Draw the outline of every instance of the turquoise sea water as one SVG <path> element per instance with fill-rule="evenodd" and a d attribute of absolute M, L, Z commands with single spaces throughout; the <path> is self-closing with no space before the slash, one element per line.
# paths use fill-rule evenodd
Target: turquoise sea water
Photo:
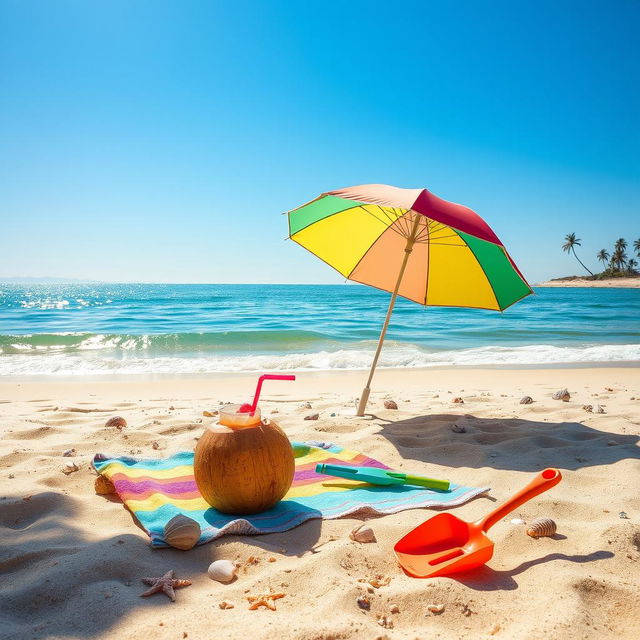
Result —
<path fill-rule="evenodd" d="M 357 285 L 197 285 L 95 284 L 14 285 L 0 284 L 0 376 L 124 374 L 368 368 L 389 300 L 389 294 Z M 519 365 L 640 363 L 640 289 L 574 289 L 543 289 L 503 312 L 447 308 L 425 308 L 404 300 L 398 300 L 381 360 L 381 366 Z"/>

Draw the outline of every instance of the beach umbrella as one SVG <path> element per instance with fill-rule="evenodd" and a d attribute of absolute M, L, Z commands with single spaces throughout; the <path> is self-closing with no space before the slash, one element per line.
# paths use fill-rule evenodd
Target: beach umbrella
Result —
<path fill-rule="evenodd" d="M 467 207 L 444 200 L 425 189 L 407 189 L 377 184 L 350 187 L 324 193 L 306 204 L 287 212 L 290 238 L 335 269 L 347 279 L 393 293 L 391 298 L 366 385 L 360 397 L 357 415 L 362 416 L 369 396 L 371 383 L 396 299 L 398 295 L 425 306 L 465 307 L 501 311 L 530 294 L 532 290 L 496 235 L 483 219 Z"/>

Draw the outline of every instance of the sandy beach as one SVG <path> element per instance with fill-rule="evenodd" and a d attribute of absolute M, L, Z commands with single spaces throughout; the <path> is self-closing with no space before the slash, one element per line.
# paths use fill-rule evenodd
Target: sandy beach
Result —
<path fill-rule="evenodd" d="M 629 278 L 614 278 L 607 280 L 590 280 L 582 278 L 577 278 L 573 280 L 552 280 L 533 285 L 536 287 L 570 287 L 603 288 L 640 288 L 640 278 L 635 277 Z"/>
<path fill-rule="evenodd" d="M 201 413 L 225 402 L 244 402 L 255 381 L 253 377 L 122 379 L 118 381 L 4 382 L 0 384 L 2 498 L 0 502 L 2 638 L 266 638 L 334 639 L 361 638 L 637 638 L 640 601 L 640 502 L 639 493 L 640 373 L 637 368 L 577 368 L 540 370 L 385 370 L 378 372 L 369 407 L 374 417 L 351 418 L 353 402 L 362 386 L 362 372 L 300 374 L 297 383 L 264 390 L 263 413 L 273 413 L 291 439 L 331 441 L 366 453 L 393 467 L 474 486 L 491 486 L 489 494 L 452 510 L 457 516 L 474 521 L 526 484 L 542 468 L 553 465 L 564 473 L 561 484 L 516 510 L 490 530 L 496 553 L 486 567 L 454 578 L 412 579 L 401 572 L 391 551 L 396 540 L 435 512 L 423 509 L 370 519 L 378 542 L 360 545 L 347 535 L 360 519 L 314 520 L 285 533 L 250 537 L 229 536 L 188 551 L 150 549 L 148 538 L 116 498 L 96 495 L 90 461 L 96 452 L 157 457 L 192 448 L 208 421 Z M 142 599 L 142 577 L 161 575 L 171 569 L 194 584 L 178 591 L 176 604 L 161 594 Z M 212 559 L 227 558 L 244 564 L 252 555 L 260 561 L 242 569 L 236 581 L 226 586 L 209 580 L 206 570 Z M 529 522 L 538 516 L 555 519 L 559 531 L 554 538 L 532 539 L 514 517 Z M 285 593 L 275 610 L 248 611 L 247 596 L 271 588 Z M 379 573 L 391 578 L 390 584 L 371 591 L 371 611 L 359 610 L 355 600 L 367 590 L 363 580 Z M 114 414 L 125 417 L 129 426 L 121 431 L 104 426 Z M 566 386 L 571 394 L 570 402 L 553 401 L 551 393 Z M 72 459 L 81 469 L 67 476 L 61 470 Z M 586 404 L 603 406 L 604 414 L 585 412 Z M 395 399 L 399 410 L 383 409 L 385 398 Z M 445 605 L 441 614 L 429 612 L 429 605 Z M 319 412 L 318 421 L 304 421 L 305 414 Z M 455 423 L 466 426 L 464 434 L 450 430 Z M 233 609 L 219 609 L 221 600 L 235 604 Z M 518 403 L 525 394 L 533 397 L 533 404 Z M 63 457 L 64 450 L 76 449 L 74 458 Z M 387 615 L 386 628 L 377 621 Z"/>

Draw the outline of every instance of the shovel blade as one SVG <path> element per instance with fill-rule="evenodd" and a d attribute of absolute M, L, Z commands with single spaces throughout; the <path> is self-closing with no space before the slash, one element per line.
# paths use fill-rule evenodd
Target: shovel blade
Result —
<path fill-rule="evenodd" d="M 409 575 L 422 578 L 442 576 L 469 570 L 482 565 L 492 557 L 494 544 L 479 528 L 448 513 L 442 513 L 428 520 L 410 532 L 395 545 L 394 550 L 401 566 Z"/>

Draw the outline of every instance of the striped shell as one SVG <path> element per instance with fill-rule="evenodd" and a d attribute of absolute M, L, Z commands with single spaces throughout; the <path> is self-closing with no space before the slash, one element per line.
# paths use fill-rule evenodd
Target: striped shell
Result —
<path fill-rule="evenodd" d="M 532 521 L 527 529 L 526 534 L 534 538 L 545 537 L 545 536 L 550 537 L 556 533 L 557 528 L 556 524 L 552 519 L 546 518 L 539 518 Z"/>
<path fill-rule="evenodd" d="M 195 546 L 201 535 L 201 529 L 199 524 L 194 520 L 181 514 L 180 513 L 167 522 L 164 528 L 164 538 L 166 543 L 175 548 L 183 550 L 188 550 Z"/>
<path fill-rule="evenodd" d="M 115 427 L 121 429 L 127 426 L 127 422 L 123 417 L 119 416 L 114 416 L 105 423 L 105 427 Z"/>

